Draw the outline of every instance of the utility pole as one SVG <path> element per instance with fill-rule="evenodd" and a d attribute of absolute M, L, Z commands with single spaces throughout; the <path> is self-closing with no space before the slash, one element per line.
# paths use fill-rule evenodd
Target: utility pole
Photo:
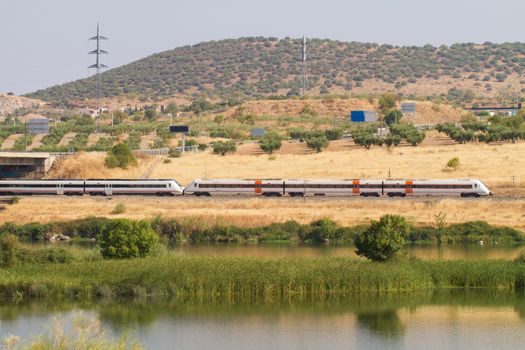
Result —
<path fill-rule="evenodd" d="M 100 62 L 100 54 L 108 54 L 108 52 L 100 48 L 100 40 L 108 40 L 108 38 L 100 35 L 99 28 L 99 24 L 97 21 L 97 35 L 88 39 L 89 40 L 96 40 L 96 49 L 87 54 L 92 54 L 96 55 L 96 64 L 87 67 L 91 69 L 96 69 L 97 80 L 96 89 L 96 95 L 98 112 L 97 119 L 97 133 L 99 129 L 99 120 L 101 112 L 100 100 L 101 94 L 101 69 L 105 68 L 109 68 L 108 66 Z"/>

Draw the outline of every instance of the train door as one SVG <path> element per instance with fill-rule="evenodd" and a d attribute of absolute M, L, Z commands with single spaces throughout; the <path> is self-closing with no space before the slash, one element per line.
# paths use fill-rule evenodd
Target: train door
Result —
<path fill-rule="evenodd" d="M 255 184 L 254 189 L 255 194 L 262 194 L 262 181 L 260 180 L 255 180 Z"/>
<path fill-rule="evenodd" d="M 63 195 L 64 193 L 64 185 L 62 184 L 57 184 L 56 187 L 56 191 L 57 195 Z"/>
<path fill-rule="evenodd" d="M 110 184 L 105 184 L 105 195 L 107 196 L 111 196 L 112 194 L 112 185 Z"/>
<path fill-rule="evenodd" d="M 352 194 L 355 195 L 359 195 L 360 193 L 360 180 L 353 180 L 352 183 Z"/>
<path fill-rule="evenodd" d="M 405 186 L 406 184 L 406 195 L 413 195 L 413 181 L 411 180 L 407 180 Z"/>

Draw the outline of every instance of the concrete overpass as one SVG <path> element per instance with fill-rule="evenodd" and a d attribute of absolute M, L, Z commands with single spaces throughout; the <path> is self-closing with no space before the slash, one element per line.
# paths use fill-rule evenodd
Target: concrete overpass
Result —
<path fill-rule="evenodd" d="M 51 167 L 56 158 L 57 157 L 47 152 L 16 152 L 0 151 L 0 178 L 16 178 L 20 177 L 33 178 L 40 178 L 45 176 Z"/>

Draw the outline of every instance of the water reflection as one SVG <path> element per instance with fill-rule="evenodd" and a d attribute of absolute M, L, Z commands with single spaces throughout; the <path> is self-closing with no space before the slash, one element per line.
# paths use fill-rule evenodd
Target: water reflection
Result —
<path fill-rule="evenodd" d="M 266 243 L 238 244 L 223 244 L 219 243 L 213 244 L 192 244 L 184 243 L 173 246 L 172 251 L 179 256 L 244 256 L 267 257 L 309 257 L 332 256 L 345 256 L 356 257 L 354 246 L 320 245 L 296 244 L 270 244 Z M 525 250 L 525 247 L 521 245 L 513 246 L 505 246 L 468 244 L 466 245 L 447 245 L 443 246 L 431 245 L 409 245 L 404 248 L 404 252 L 409 255 L 424 259 L 443 259 L 447 260 L 468 259 L 503 259 L 510 260 L 515 258 Z"/>

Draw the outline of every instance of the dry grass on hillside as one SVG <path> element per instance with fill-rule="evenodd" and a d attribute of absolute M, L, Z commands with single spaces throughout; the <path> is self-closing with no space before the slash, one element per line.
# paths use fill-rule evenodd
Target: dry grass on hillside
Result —
<path fill-rule="evenodd" d="M 347 117 L 351 110 L 377 110 L 377 101 L 370 101 L 366 99 L 349 98 L 351 99 L 328 99 L 296 100 L 265 100 L 249 101 L 242 105 L 246 114 L 273 116 L 291 115 L 296 116 L 301 114 L 306 105 L 320 116 L 337 117 Z M 442 104 L 437 104 L 425 101 L 417 101 L 417 110 L 415 114 L 406 118 L 408 120 L 416 124 L 430 124 L 450 122 L 457 122 L 465 112 L 450 105 Z M 235 107 L 224 113 L 228 118 L 236 113 L 237 107 Z"/>
<path fill-rule="evenodd" d="M 457 223 L 472 220 L 484 220 L 495 225 L 507 225 L 525 229 L 525 200 L 509 200 L 483 199 L 475 200 L 445 199 L 420 200 L 408 199 L 393 200 L 385 199 L 348 199 L 326 198 L 320 199 L 308 198 L 304 199 L 228 198 L 212 198 L 208 199 L 189 197 L 163 198 L 147 197 L 116 197 L 112 199 L 86 197 L 80 198 L 58 197 L 46 197 L 40 198 L 28 197 L 23 199 L 17 204 L 0 211 L 0 221 L 9 221 L 21 223 L 32 222 L 44 222 L 82 218 L 90 215 L 112 217 L 124 217 L 136 219 L 152 218 L 158 215 L 180 218 L 192 218 L 203 224 L 218 223 L 229 223 L 251 227 L 293 219 L 305 223 L 322 218 L 330 218 L 344 225 L 355 225 L 377 219 L 385 213 L 402 215 L 415 224 L 434 224 L 436 213 L 447 213 L 446 223 Z M 111 214 L 118 203 L 124 203 L 127 212 L 117 215 Z"/>

